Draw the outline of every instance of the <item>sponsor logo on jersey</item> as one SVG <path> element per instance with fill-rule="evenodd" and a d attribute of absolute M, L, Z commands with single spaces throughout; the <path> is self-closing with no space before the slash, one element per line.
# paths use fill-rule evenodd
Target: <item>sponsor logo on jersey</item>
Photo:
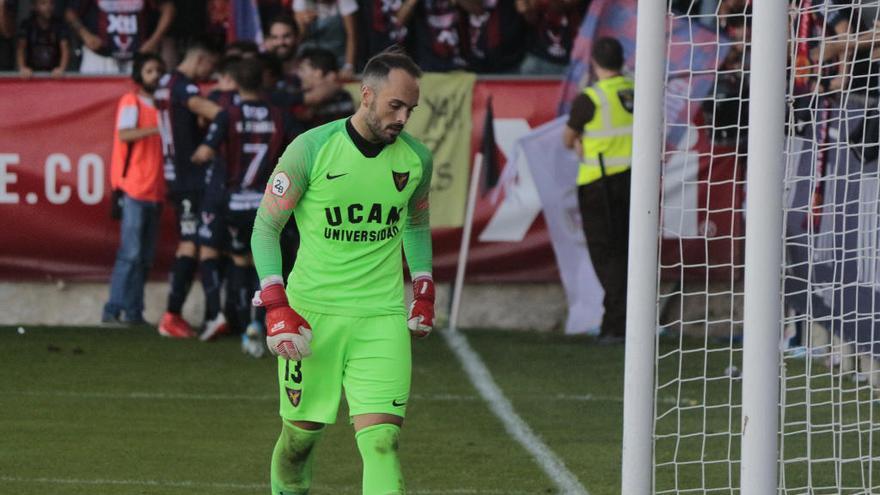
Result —
<path fill-rule="evenodd" d="M 395 185 L 398 191 L 401 192 L 404 190 L 408 182 L 409 177 L 410 173 L 408 172 L 397 172 L 392 170 L 392 174 Z"/>
<path fill-rule="evenodd" d="M 376 231 L 372 230 L 354 230 L 327 228 L 324 229 L 324 235 L 325 239 L 350 242 L 372 242 L 383 241 L 394 237 L 400 232 L 399 227 L 393 226 Z"/>
<path fill-rule="evenodd" d="M 392 401 L 392 406 L 395 407 L 402 407 L 406 405 L 406 400 L 403 400 L 399 401 L 396 399 Z"/>
<path fill-rule="evenodd" d="M 334 227 L 339 226 L 346 220 L 351 224 L 371 223 L 376 224 L 393 225 L 398 223 L 400 219 L 401 208 L 394 206 L 383 208 L 383 204 L 374 203 L 368 207 L 359 203 L 355 203 L 347 206 L 348 207 L 338 206 L 325 208 L 325 214 L 328 224 Z"/>
<path fill-rule="evenodd" d="M 366 205 L 355 203 L 347 206 L 337 206 L 325 208 L 325 214 L 328 226 L 324 230 L 324 238 L 331 240 L 350 242 L 374 242 L 383 241 L 396 237 L 400 231 L 398 224 L 401 217 L 402 207 L 384 205 L 377 203 Z M 377 230 L 336 228 L 344 224 L 355 226 L 365 224 L 380 225 L 385 226 Z"/>
<path fill-rule="evenodd" d="M 138 33 L 138 18 L 136 14 L 108 14 L 107 19 L 108 23 L 107 28 L 107 33 L 111 34 L 128 35 L 133 35 Z"/>
<path fill-rule="evenodd" d="M 289 400 L 294 407 L 298 406 L 301 400 L 302 390 L 296 390 L 285 387 L 287 396 Z"/>
<path fill-rule="evenodd" d="M 283 172 L 278 172 L 272 180 L 271 193 L 282 198 L 290 186 L 291 182 L 288 176 Z"/>
<path fill-rule="evenodd" d="M 328 172 L 326 175 L 327 180 L 332 180 L 348 175 L 348 173 L 344 173 L 340 174 L 332 175 Z"/>
<path fill-rule="evenodd" d="M 246 119 L 257 120 L 265 120 L 269 115 L 269 109 L 263 106 L 255 106 L 244 104 L 242 107 L 242 113 Z"/>

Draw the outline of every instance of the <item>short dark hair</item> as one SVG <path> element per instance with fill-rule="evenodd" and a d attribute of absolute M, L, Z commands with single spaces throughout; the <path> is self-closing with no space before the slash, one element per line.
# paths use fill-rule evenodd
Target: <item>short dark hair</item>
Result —
<path fill-rule="evenodd" d="M 592 47 L 591 56 L 597 65 L 605 69 L 610 70 L 618 71 L 622 69 L 625 63 L 623 48 L 621 44 L 617 39 L 610 37 L 602 37 L 595 41 Z"/>
<path fill-rule="evenodd" d="M 258 91 L 262 88 L 263 76 L 263 63 L 255 58 L 243 58 L 233 66 L 232 76 L 239 88 L 246 91 Z"/>
<path fill-rule="evenodd" d="M 269 35 L 268 34 L 274 24 L 283 24 L 289 26 L 292 30 L 295 36 L 299 36 L 299 29 L 297 24 L 294 19 L 290 15 L 286 14 L 280 14 L 271 19 L 271 20 L 266 26 L 266 30 L 265 34 Z"/>
<path fill-rule="evenodd" d="M 230 51 L 235 52 L 239 52 L 238 56 L 244 57 L 247 56 L 256 56 L 259 52 L 259 46 L 254 41 L 248 40 L 237 40 L 227 45 L 226 50 L 227 55 Z"/>
<path fill-rule="evenodd" d="M 326 49 L 320 48 L 307 48 L 300 53 L 297 57 L 297 60 L 301 63 L 307 60 L 313 68 L 321 71 L 325 74 L 332 72 L 337 72 L 339 69 L 336 56 L 334 53 Z"/>
<path fill-rule="evenodd" d="M 185 56 L 195 52 L 204 52 L 213 55 L 220 55 L 222 51 L 221 47 L 215 39 L 207 35 L 200 35 L 191 39 L 188 44 L 185 52 Z"/>
<path fill-rule="evenodd" d="M 164 61 L 158 54 L 152 53 L 140 53 L 135 55 L 132 66 L 132 74 L 131 74 L 133 81 L 139 85 L 143 85 L 143 81 L 141 73 L 144 67 L 148 62 L 153 61 L 157 62 L 164 71 L 165 67 Z"/>
<path fill-rule="evenodd" d="M 275 79 L 280 79 L 284 76 L 282 62 L 269 52 L 259 53 L 257 58 L 262 64 L 265 70 Z"/>
<path fill-rule="evenodd" d="M 362 74 L 362 78 L 365 82 L 371 79 L 387 79 L 392 69 L 400 69 L 405 71 L 413 77 L 419 79 L 422 75 L 422 71 L 418 66 L 400 46 L 393 45 L 369 59 L 365 66 Z"/>
<path fill-rule="evenodd" d="M 226 74 L 234 77 L 234 71 L 237 64 L 243 60 L 243 57 L 236 55 L 227 55 L 222 58 L 217 67 L 217 74 Z"/>

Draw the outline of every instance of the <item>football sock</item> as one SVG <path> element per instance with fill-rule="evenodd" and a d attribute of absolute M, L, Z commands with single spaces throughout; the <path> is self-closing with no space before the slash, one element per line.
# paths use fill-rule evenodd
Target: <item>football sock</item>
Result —
<path fill-rule="evenodd" d="M 272 495 L 304 495 L 308 493 L 311 484 L 314 447 L 321 436 L 325 428 L 318 430 L 306 430 L 298 427 L 288 420 L 282 420 L 282 430 L 273 452 L 271 463 L 271 471 L 270 475 Z"/>
<path fill-rule="evenodd" d="M 230 329 L 237 331 L 243 328 L 247 322 L 242 323 L 238 322 L 236 309 L 237 295 L 233 286 L 233 272 L 234 264 L 231 258 L 227 256 L 220 256 L 220 277 L 224 292 L 223 303 L 223 312 L 225 315 Z"/>
<path fill-rule="evenodd" d="M 190 289 L 197 265 L 196 259 L 189 256 L 181 256 L 176 258 L 171 268 L 170 292 L 168 297 L 167 310 L 172 313 L 180 314 L 188 293 Z"/>
<path fill-rule="evenodd" d="M 380 495 L 401 494 L 405 493 L 404 483 L 398 455 L 398 440 L 400 432 L 400 426 L 388 423 L 384 423 L 367 427 L 356 433 L 356 441 L 363 460 L 363 477 L 362 494 L 367 495 Z"/>
<path fill-rule="evenodd" d="M 244 266 L 234 265 L 230 267 L 230 274 L 228 282 L 230 288 L 229 297 L 233 298 L 236 318 L 243 330 L 251 321 L 251 310 L 252 306 L 251 301 L 256 288 L 252 286 L 252 280 L 251 271 L 255 270 L 253 266 Z"/>
<path fill-rule="evenodd" d="M 201 259 L 200 268 L 201 280 L 205 296 L 205 321 L 214 319 L 218 315 L 221 306 L 220 301 L 220 278 L 219 263 L 216 258 Z"/>

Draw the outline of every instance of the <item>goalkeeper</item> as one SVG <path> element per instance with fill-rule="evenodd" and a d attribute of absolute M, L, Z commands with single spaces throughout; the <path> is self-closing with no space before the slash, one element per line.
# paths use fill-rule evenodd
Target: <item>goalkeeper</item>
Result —
<path fill-rule="evenodd" d="M 272 174 L 257 214 L 252 237 L 252 250 L 262 289 L 253 302 L 266 308 L 267 345 L 277 355 L 282 429 L 271 459 L 271 482 L 273 495 L 297 495 L 309 492 L 314 448 L 328 423 L 335 422 L 343 388 L 363 465 L 363 494 L 405 494 L 398 454 L 398 439 L 409 396 L 411 368 L 410 334 L 422 338 L 433 329 L 434 300 L 428 199 L 433 163 L 427 148 L 402 130 L 419 100 L 420 69 L 405 53 L 391 49 L 372 57 L 363 71 L 360 105 L 352 117 L 334 121 L 301 134 L 289 145 Z M 286 289 L 282 280 L 279 235 L 293 212 L 300 231 L 301 243 Z M 414 300 L 407 315 L 404 302 L 401 244 L 413 279 Z"/>

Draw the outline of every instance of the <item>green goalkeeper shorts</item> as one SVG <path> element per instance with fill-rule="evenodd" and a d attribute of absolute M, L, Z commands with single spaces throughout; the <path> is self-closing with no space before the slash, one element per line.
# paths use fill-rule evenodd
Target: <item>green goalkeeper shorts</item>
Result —
<path fill-rule="evenodd" d="M 351 416 L 372 413 L 385 413 L 404 417 L 409 394 L 411 375 L 411 341 L 404 314 L 367 317 L 356 317 L 321 314 L 307 311 L 298 311 L 310 324 L 314 336 L 310 343 L 312 355 L 298 362 L 278 357 L 278 372 L 280 395 L 280 416 L 289 421 L 309 421 L 329 424 L 335 422 L 343 388 Z"/>

